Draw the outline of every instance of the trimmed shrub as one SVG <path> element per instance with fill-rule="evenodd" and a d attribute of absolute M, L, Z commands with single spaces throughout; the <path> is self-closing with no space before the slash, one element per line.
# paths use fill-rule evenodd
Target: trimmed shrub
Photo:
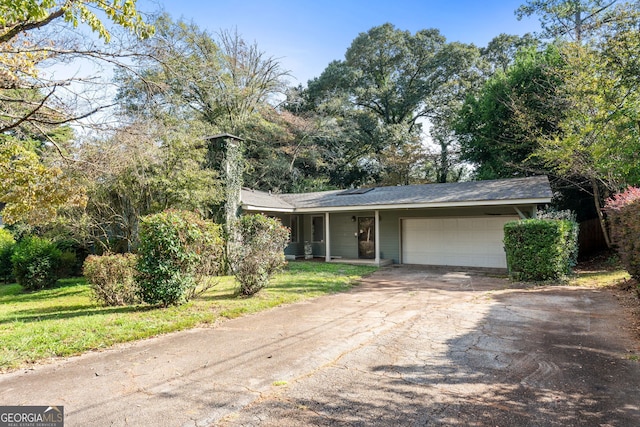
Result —
<path fill-rule="evenodd" d="M 16 243 L 11 233 L 7 230 L 3 228 L 0 228 L 0 279 L 6 283 L 12 276 L 12 272 L 13 266 L 11 261 L 11 257 Z"/>
<path fill-rule="evenodd" d="M 578 226 L 577 222 L 566 220 L 553 220 L 530 219 L 519 221 L 507 222 L 504 227 L 504 243 L 510 277 L 515 280 L 532 281 L 557 280 L 571 274 L 577 260 L 577 246 Z"/>
<path fill-rule="evenodd" d="M 50 240 L 37 237 L 27 237 L 16 244 L 11 259 L 13 266 L 13 273 L 17 282 L 27 290 L 33 291 L 53 286 L 58 279 L 57 272 L 60 260 L 61 252 Z"/>
<path fill-rule="evenodd" d="M 128 305 L 137 303 L 140 301 L 138 296 L 139 292 L 138 287 L 135 281 L 135 269 L 137 262 L 137 256 L 130 253 L 128 254 L 109 254 L 100 256 L 92 255 L 86 258 L 83 267 L 83 273 L 91 287 L 95 299 L 104 305 L 111 306 Z"/>
<path fill-rule="evenodd" d="M 640 281 L 640 188 L 629 187 L 627 190 L 609 199 L 605 204 L 605 210 L 607 213 L 611 230 L 611 238 L 624 267 L 633 278 Z"/>
<path fill-rule="evenodd" d="M 137 265 L 137 279 L 139 286 L 141 299 L 150 304 L 160 304 L 165 306 L 183 303 L 212 285 L 211 281 L 205 280 L 205 276 L 217 274 L 223 258 L 223 241 L 221 237 L 220 226 L 211 222 L 202 220 L 199 216 L 191 212 L 174 210 L 170 210 L 141 218 L 139 234 L 140 241 L 138 251 L 140 256 Z"/>
<path fill-rule="evenodd" d="M 283 226 L 279 220 L 260 215 L 244 215 L 235 222 L 234 227 L 238 241 L 231 243 L 229 250 L 231 268 L 240 285 L 240 294 L 248 296 L 253 295 L 266 286 L 272 275 L 285 265 L 284 250 L 289 239 L 289 229 Z"/>
<path fill-rule="evenodd" d="M 569 267 L 569 271 L 571 272 L 573 267 L 577 266 L 579 253 L 579 238 L 580 226 L 577 221 L 577 217 L 575 213 L 569 209 L 563 210 L 548 209 L 538 211 L 536 216 L 538 219 L 549 220 L 562 220 L 569 221 L 572 227 L 566 235 L 566 250 L 568 251 Z"/>

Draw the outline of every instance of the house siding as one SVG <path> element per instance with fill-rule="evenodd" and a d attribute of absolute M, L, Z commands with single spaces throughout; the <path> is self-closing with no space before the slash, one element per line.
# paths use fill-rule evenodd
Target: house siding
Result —
<path fill-rule="evenodd" d="M 352 221 L 352 217 L 367 216 L 364 212 L 348 212 L 346 213 L 336 213 L 330 215 L 331 231 L 331 255 L 336 257 L 349 258 L 353 259 L 358 257 L 357 221 Z"/>
<path fill-rule="evenodd" d="M 304 243 L 305 241 L 304 236 L 305 226 L 302 215 L 295 214 L 295 216 L 298 216 L 298 242 L 290 242 L 285 249 L 285 255 L 290 255 L 298 257 L 304 255 Z M 292 215 L 286 215 L 286 217 L 283 221 L 283 225 L 290 227 Z"/>

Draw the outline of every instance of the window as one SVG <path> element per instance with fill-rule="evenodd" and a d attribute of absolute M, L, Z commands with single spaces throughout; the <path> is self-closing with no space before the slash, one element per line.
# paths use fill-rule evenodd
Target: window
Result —
<path fill-rule="evenodd" d="M 311 218 L 312 224 L 312 242 L 324 242 L 324 218 L 321 216 L 314 216 Z"/>
<path fill-rule="evenodd" d="M 290 218 L 290 242 L 293 243 L 299 243 L 299 216 L 297 215 L 291 215 Z"/>

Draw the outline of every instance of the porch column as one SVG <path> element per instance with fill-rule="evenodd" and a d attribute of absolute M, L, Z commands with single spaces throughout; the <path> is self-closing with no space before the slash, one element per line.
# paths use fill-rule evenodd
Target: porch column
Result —
<path fill-rule="evenodd" d="M 377 211 L 376 209 L 374 214 L 375 234 L 375 262 L 376 266 L 380 266 L 380 229 L 379 224 L 380 218 L 378 209 Z"/>
<path fill-rule="evenodd" d="M 331 261 L 330 246 L 330 225 L 329 212 L 325 212 L 325 259 L 326 263 Z"/>

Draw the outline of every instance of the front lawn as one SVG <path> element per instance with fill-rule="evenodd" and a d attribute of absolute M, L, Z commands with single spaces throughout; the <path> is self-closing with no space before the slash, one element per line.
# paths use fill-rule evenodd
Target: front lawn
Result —
<path fill-rule="evenodd" d="M 0 372 L 13 369 L 48 358 L 73 355 L 92 350 L 107 348 L 115 344 L 149 337 L 164 333 L 181 330 L 204 324 L 210 324 L 222 318 L 231 318 L 281 305 L 348 289 L 361 277 L 375 271 L 375 267 L 309 262 L 294 262 L 289 264 L 286 270 L 275 277 L 270 286 L 251 298 L 244 298 L 234 294 L 237 288 L 232 277 L 220 277 L 220 283 L 199 297 L 184 305 L 160 309 L 142 305 L 129 307 L 102 307 L 92 300 L 90 288 L 83 279 L 60 280 L 56 288 L 25 294 L 19 284 L 0 285 Z"/>

